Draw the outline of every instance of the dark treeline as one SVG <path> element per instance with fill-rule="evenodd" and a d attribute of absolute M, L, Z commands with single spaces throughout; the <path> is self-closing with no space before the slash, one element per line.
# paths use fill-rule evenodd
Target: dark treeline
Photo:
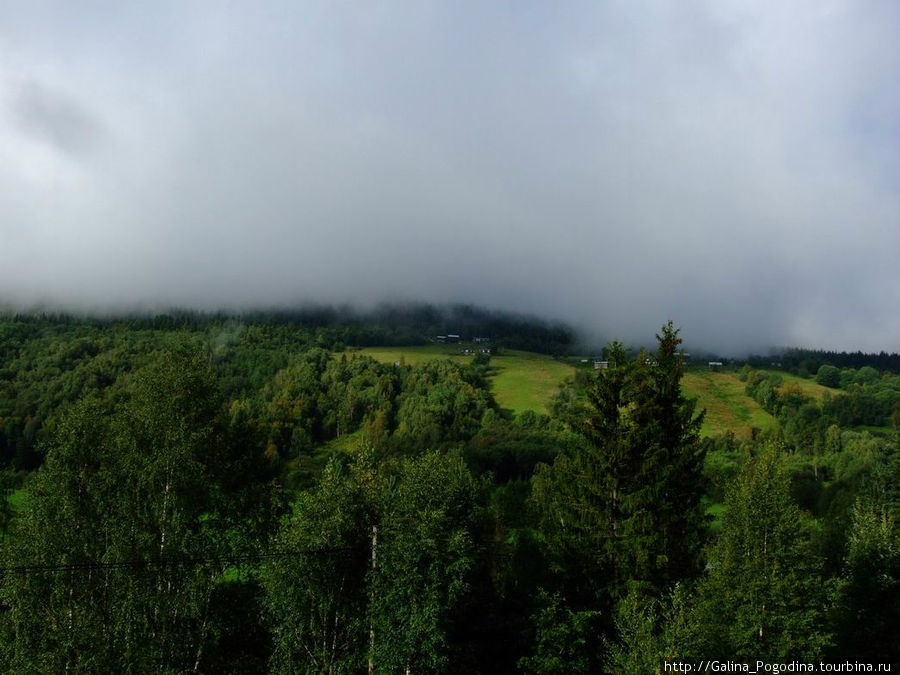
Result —
<path fill-rule="evenodd" d="M 703 415 L 681 392 L 680 336 L 671 323 L 662 328 L 655 351 L 628 356 L 618 342 L 605 349 L 611 368 L 579 372 L 558 394 L 549 414 L 503 412 L 490 394 L 490 357 L 481 353 L 464 363 L 384 364 L 328 343 L 321 327 L 206 317 L 198 325 L 29 321 L 4 321 L 0 414 L 5 443 L 0 478 L 7 498 L 0 502 L 0 671 L 62 672 L 394 673 L 653 673 L 687 660 L 896 662 L 900 560 L 897 531 L 900 442 L 895 430 L 849 430 L 832 410 L 761 370 L 743 370 L 746 387 L 777 419 L 775 432 L 700 438 Z"/>
<path fill-rule="evenodd" d="M 86 316 L 59 312 L 25 313 L 6 312 L 5 319 L 32 327 L 32 332 L 46 325 L 89 325 L 98 327 L 123 326 L 139 330 L 204 330 L 212 326 L 236 322 L 252 325 L 291 326 L 305 331 L 312 330 L 317 332 L 319 342 L 330 345 L 387 346 L 424 344 L 438 335 L 456 334 L 468 339 L 478 336 L 488 338 L 497 346 L 549 354 L 566 354 L 572 347 L 576 339 L 572 328 L 560 322 L 551 323 L 534 316 L 493 310 L 463 304 L 437 305 L 422 303 L 390 304 L 386 303 L 365 311 L 346 306 L 312 305 L 261 310 L 203 312 L 190 309 L 173 309 L 163 313 L 122 313 L 106 316 Z"/>
<path fill-rule="evenodd" d="M 842 352 L 795 348 L 791 348 L 779 354 L 766 356 L 752 355 L 747 359 L 747 363 L 754 367 L 768 368 L 775 360 L 787 371 L 804 376 L 816 373 L 821 366 L 830 365 L 842 368 L 861 368 L 867 366 L 882 371 L 900 373 L 900 354 L 881 352 L 877 353 L 849 352 Z"/>

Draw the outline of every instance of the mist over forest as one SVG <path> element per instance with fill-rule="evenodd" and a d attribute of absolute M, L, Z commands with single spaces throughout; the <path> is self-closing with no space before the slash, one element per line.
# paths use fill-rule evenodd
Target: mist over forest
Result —
<path fill-rule="evenodd" d="M 86 312 L 181 307 L 209 310 L 320 303 L 368 307 L 386 300 L 476 304 L 564 320 L 586 334 L 645 343 L 662 322 L 674 318 L 701 347 L 735 353 L 792 345 L 867 351 L 900 350 L 900 287 L 895 256 L 900 247 L 898 172 L 900 54 L 893 47 L 900 21 L 897 3 L 807 2 L 774 7 L 742 2 L 696 2 L 686 5 L 569 3 L 552 7 L 440 3 L 336 9 L 326 3 L 269 2 L 262 7 L 154 3 L 153 7 L 8 3 L 0 10 L 0 301 L 20 307 L 51 306 Z"/>

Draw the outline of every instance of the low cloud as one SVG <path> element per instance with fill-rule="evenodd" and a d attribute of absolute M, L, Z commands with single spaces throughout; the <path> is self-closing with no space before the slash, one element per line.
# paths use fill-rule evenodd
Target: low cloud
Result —
<path fill-rule="evenodd" d="M 103 134 L 101 123 L 78 101 L 60 92 L 50 90 L 39 84 L 31 82 L 20 87 L 14 98 L 12 111 L 21 132 L 39 141 L 49 143 L 55 151 L 76 157 L 88 154 L 101 143 Z"/>
<path fill-rule="evenodd" d="M 314 2 L 207 8 L 173 3 L 72 10 L 67 3 L 0 9 L 0 157 L 0 244 L 0 296 L 19 305 L 43 302 L 78 308 L 186 305 L 204 308 L 263 306 L 308 301 L 372 305 L 385 299 L 473 303 L 565 319 L 594 336 L 644 341 L 670 317 L 694 346 L 732 352 L 795 344 L 844 349 L 900 350 L 900 221 L 900 89 L 900 53 L 893 47 L 900 25 L 900 8 L 894 3 L 793 2 L 783 7 L 736 2 L 536 6 L 471 3 L 395 3 L 353 7 Z"/>

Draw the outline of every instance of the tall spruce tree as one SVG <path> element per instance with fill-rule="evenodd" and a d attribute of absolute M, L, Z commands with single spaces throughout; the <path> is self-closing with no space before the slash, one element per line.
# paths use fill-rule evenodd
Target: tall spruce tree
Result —
<path fill-rule="evenodd" d="M 613 344 L 607 351 L 610 368 L 600 371 L 587 393 L 591 411 L 578 427 L 587 442 L 578 451 L 560 454 L 552 467 L 543 467 L 534 479 L 534 496 L 542 516 L 541 527 L 553 567 L 563 581 L 564 594 L 573 607 L 598 608 L 609 617 L 615 603 L 633 589 L 656 592 L 696 571 L 705 522 L 700 500 L 703 454 L 698 435 L 703 414 L 694 415 L 694 402 L 684 398 L 679 386 L 683 371 L 678 332 L 670 321 L 657 337 L 660 346 L 654 356 L 642 352 L 633 360 L 626 359 L 621 345 Z"/>
<path fill-rule="evenodd" d="M 685 398 L 680 385 L 684 370 L 683 357 L 677 348 L 683 342 L 678 336 L 679 331 L 670 320 L 662 328 L 656 353 L 638 364 L 631 391 L 628 452 L 640 458 L 635 489 L 631 496 L 631 531 L 635 537 L 633 579 L 647 584 L 656 591 L 699 572 L 699 557 L 706 520 L 705 511 L 702 504 L 704 452 L 698 440 L 704 413 L 695 414 L 696 400 Z"/>

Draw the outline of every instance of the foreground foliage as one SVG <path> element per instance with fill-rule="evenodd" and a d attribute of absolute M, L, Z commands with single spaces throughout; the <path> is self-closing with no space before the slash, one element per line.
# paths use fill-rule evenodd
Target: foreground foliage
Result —
<path fill-rule="evenodd" d="M 553 416 L 504 411 L 490 394 L 488 357 L 408 366 L 332 351 L 340 331 L 267 323 L 222 322 L 116 326 L 15 322 L 3 324 L 0 418 L 4 499 L 0 507 L 0 670 L 7 672 L 529 672 L 662 673 L 665 660 L 724 658 L 897 660 L 899 441 L 887 426 L 848 429 L 844 415 L 872 396 L 887 402 L 896 377 L 866 370 L 821 371 L 823 381 L 843 387 L 833 398 L 813 398 L 776 373 L 747 369 L 742 374 L 749 392 L 776 415 L 775 429 L 744 440 L 728 434 L 700 440 L 702 415 L 681 391 L 680 335 L 671 323 L 662 328 L 656 350 L 629 357 L 615 342 L 606 351 L 610 369 L 580 374 L 556 401 Z"/>

